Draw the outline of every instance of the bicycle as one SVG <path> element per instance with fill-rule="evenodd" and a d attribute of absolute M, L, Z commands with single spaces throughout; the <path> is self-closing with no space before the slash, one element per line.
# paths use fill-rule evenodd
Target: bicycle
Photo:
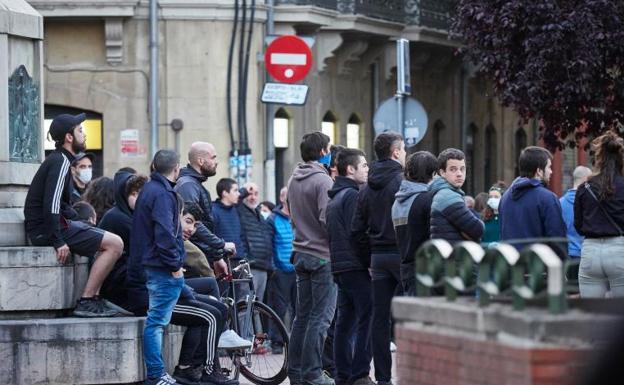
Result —
<path fill-rule="evenodd" d="M 223 302 L 228 305 L 228 319 L 226 324 L 243 338 L 252 341 L 252 347 L 247 349 L 238 349 L 230 350 L 220 349 L 219 357 L 222 371 L 226 376 L 238 380 L 240 374 L 253 383 L 259 385 L 278 385 L 286 379 L 288 366 L 288 347 L 289 335 L 282 321 L 269 306 L 256 299 L 253 283 L 253 277 L 249 262 L 245 260 L 240 260 L 238 266 L 232 268 L 231 254 L 224 252 L 224 257 L 227 263 L 229 275 L 217 279 L 227 282 L 227 296 L 222 297 Z M 254 349 L 264 346 L 265 342 L 269 341 L 268 332 L 272 326 L 274 333 L 278 333 L 283 341 L 283 354 L 254 354 Z M 248 283 L 250 292 L 242 299 L 236 301 L 236 283 Z"/>

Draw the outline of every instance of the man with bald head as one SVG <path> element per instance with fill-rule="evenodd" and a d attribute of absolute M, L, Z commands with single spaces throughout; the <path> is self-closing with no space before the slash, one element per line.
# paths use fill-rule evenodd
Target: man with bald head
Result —
<path fill-rule="evenodd" d="M 221 249 L 236 251 L 234 244 L 226 241 L 214 234 L 214 224 L 212 216 L 212 200 L 209 192 L 202 184 L 210 177 L 216 175 L 216 169 L 218 165 L 216 149 L 211 143 L 203 142 L 194 142 L 189 149 L 187 166 L 181 169 L 175 189 L 182 197 L 185 202 L 193 202 L 200 206 L 204 214 L 194 235 L 190 240 L 203 252 L 212 264 L 217 276 L 227 273 L 227 266 L 220 256 L 215 255 L 215 251 Z"/>
<path fill-rule="evenodd" d="M 239 214 L 242 231 L 242 239 L 245 244 L 247 252 L 246 259 L 250 262 L 252 269 L 254 287 L 256 294 L 260 301 L 263 301 L 269 272 L 273 270 L 273 265 L 272 254 L 273 250 L 272 237 L 270 226 L 260 213 L 259 202 L 260 202 L 258 186 L 252 182 L 247 182 L 240 191 L 240 202 L 237 207 Z"/>
<path fill-rule="evenodd" d="M 574 169 L 572 176 L 573 178 L 573 187 L 566 192 L 560 199 L 560 202 L 562 210 L 563 219 L 566 225 L 567 236 L 568 240 L 568 254 L 570 258 L 580 258 L 581 254 L 581 248 L 583 240 L 583 236 L 579 235 L 574 226 L 574 204 L 576 192 L 579 186 L 586 182 L 592 171 L 588 168 L 584 166 L 579 166 Z M 576 267 L 570 270 L 568 279 L 578 280 L 578 266 L 574 266 Z"/>

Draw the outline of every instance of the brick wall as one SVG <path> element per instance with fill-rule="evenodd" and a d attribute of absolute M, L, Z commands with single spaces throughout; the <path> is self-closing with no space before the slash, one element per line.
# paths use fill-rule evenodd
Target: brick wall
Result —
<path fill-rule="evenodd" d="M 479 308 L 474 300 L 459 299 L 455 302 L 448 302 L 442 298 L 418 298 L 398 297 L 393 300 L 393 314 L 395 318 L 395 337 L 398 350 L 396 360 L 398 385 L 580 385 L 588 365 L 613 337 L 613 330 L 621 330 L 622 318 L 608 315 L 572 310 L 560 315 L 549 314 L 543 309 L 538 308 L 513 311 L 509 305 L 496 304 L 486 308 Z"/>
<path fill-rule="evenodd" d="M 583 363 L 583 355 L 588 353 L 584 350 L 561 346 L 548 348 L 525 346 L 512 346 L 496 341 L 482 340 L 465 335 L 445 335 L 444 331 L 424 328 L 414 325 L 404 324 L 396 327 L 396 336 L 398 349 L 397 362 L 399 385 L 521 385 L 575 385 L 574 380 Z"/>

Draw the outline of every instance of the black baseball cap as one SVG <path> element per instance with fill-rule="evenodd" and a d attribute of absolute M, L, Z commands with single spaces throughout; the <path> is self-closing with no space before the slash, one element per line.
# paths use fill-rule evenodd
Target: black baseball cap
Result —
<path fill-rule="evenodd" d="M 73 161 L 72 160 L 72 165 L 73 167 L 76 163 L 84 158 L 86 158 L 90 159 L 93 164 L 95 157 L 95 156 L 93 153 L 87 152 L 86 153 L 82 152 L 77 154 L 76 154 Z"/>
<path fill-rule="evenodd" d="M 86 120 L 86 113 L 82 113 L 77 115 L 63 114 L 59 115 L 55 117 L 51 124 L 48 132 L 53 141 L 58 142 L 62 142 L 64 138 L 67 133 L 72 133 L 73 128 L 79 125 Z"/>

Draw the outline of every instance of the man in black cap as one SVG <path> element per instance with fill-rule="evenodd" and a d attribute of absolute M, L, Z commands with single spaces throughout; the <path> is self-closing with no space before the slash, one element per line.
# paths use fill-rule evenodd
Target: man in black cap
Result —
<path fill-rule="evenodd" d="M 119 236 L 88 225 L 75 219 L 77 214 L 70 206 L 71 182 L 70 166 L 75 159 L 75 155 L 85 149 L 86 137 L 83 132 L 82 123 L 85 119 L 85 113 L 74 116 L 65 113 L 56 117 L 50 127 L 49 134 L 55 142 L 56 149 L 44 161 L 33 178 L 26 198 L 24 211 L 26 232 L 33 246 L 53 246 L 56 250 L 59 263 L 66 263 L 71 252 L 94 259 L 88 279 L 81 299 L 78 300 L 74 315 L 84 317 L 93 317 L 112 316 L 117 314 L 117 310 L 109 309 L 99 297 L 100 287 L 123 251 L 123 242 Z"/>
<path fill-rule="evenodd" d="M 73 182 L 70 201 L 73 204 L 81 200 L 84 193 L 88 185 L 92 178 L 93 163 L 94 159 L 94 154 L 80 152 L 75 155 L 75 158 L 71 165 L 71 171 Z"/>

